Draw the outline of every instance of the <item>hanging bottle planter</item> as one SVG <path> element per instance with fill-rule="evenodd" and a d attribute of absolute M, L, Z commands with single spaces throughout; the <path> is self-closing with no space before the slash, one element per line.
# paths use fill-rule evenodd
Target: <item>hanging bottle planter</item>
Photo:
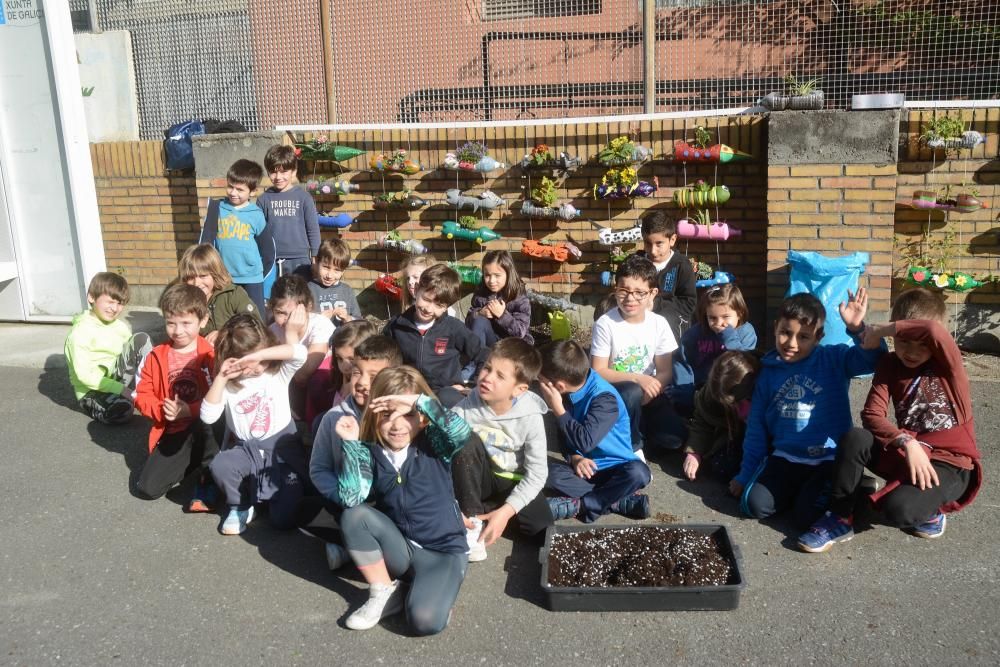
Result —
<path fill-rule="evenodd" d="M 305 191 L 314 196 L 329 195 L 341 196 L 360 190 L 360 186 L 344 180 L 335 181 L 331 179 L 329 180 L 308 180 L 305 184 Z"/>
<path fill-rule="evenodd" d="M 692 142 L 682 141 L 675 142 L 673 161 L 683 163 L 689 162 L 712 163 L 725 163 L 746 160 L 753 158 L 749 154 L 743 153 L 723 144 L 711 144 L 712 138 L 711 134 L 704 126 L 697 126 L 694 131 L 695 138 Z"/>
<path fill-rule="evenodd" d="M 910 283 L 921 286 L 938 288 L 958 292 L 964 292 L 981 286 L 985 284 L 971 275 L 963 272 L 935 272 L 928 268 L 916 266 L 908 269 L 907 279 Z"/>
<path fill-rule="evenodd" d="M 471 172 L 487 173 L 494 170 L 503 168 L 507 165 L 498 162 L 487 154 L 488 150 L 484 144 L 477 142 L 468 142 L 454 152 L 447 152 L 443 165 L 446 169 Z"/>
<path fill-rule="evenodd" d="M 401 300 L 402 290 L 395 277 L 388 274 L 380 274 L 378 279 L 375 281 L 374 286 L 377 291 L 385 295 L 392 300 Z"/>
<path fill-rule="evenodd" d="M 456 188 L 446 190 L 446 199 L 449 205 L 457 209 L 470 208 L 476 211 L 482 209 L 489 210 L 493 210 L 504 205 L 504 200 L 498 195 L 489 190 L 484 191 L 478 195 L 472 196 L 462 195 L 460 190 Z"/>
<path fill-rule="evenodd" d="M 679 237 L 689 239 L 724 241 L 742 235 L 741 230 L 732 227 L 723 221 L 712 222 L 707 210 L 702 210 L 697 213 L 695 220 L 682 219 L 677 222 L 677 233 Z"/>
<path fill-rule="evenodd" d="M 482 280 L 482 272 L 480 267 L 472 265 L 465 265 L 454 262 L 447 262 L 447 266 L 457 272 L 463 284 L 478 285 Z"/>
<path fill-rule="evenodd" d="M 639 166 L 652 159 L 652 151 L 644 146 L 637 145 L 627 136 L 621 136 L 610 141 L 597 155 L 597 161 L 605 167 Z"/>
<path fill-rule="evenodd" d="M 377 210 L 401 209 L 404 210 L 417 210 L 429 204 L 410 190 L 403 190 L 396 192 L 389 192 L 374 196 L 373 203 L 373 208 Z"/>
<path fill-rule="evenodd" d="M 575 171 L 582 165 L 582 160 L 571 156 L 563 151 L 555 158 L 546 144 L 538 144 L 521 160 L 520 165 L 522 169 L 548 169 L 570 173 Z"/>
<path fill-rule="evenodd" d="M 522 240 L 521 253 L 533 257 L 541 259 L 550 259 L 557 262 L 565 262 L 571 257 L 578 259 L 582 257 L 582 253 L 576 245 L 570 242 L 554 242 L 538 241 L 531 239 Z"/>
<path fill-rule="evenodd" d="M 551 295 L 542 294 L 529 289 L 525 292 L 530 302 L 551 311 L 561 311 L 574 310 L 579 307 L 568 300 L 568 299 Z"/>
<path fill-rule="evenodd" d="M 557 206 L 558 196 L 558 191 L 554 182 L 547 177 L 542 177 L 540 184 L 531 190 L 531 200 L 523 203 L 520 212 L 531 217 L 544 218 L 557 218 L 565 220 L 571 220 L 580 215 L 580 211 L 567 202 Z"/>
<path fill-rule="evenodd" d="M 658 189 L 658 181 L 655 176 L 652 182 L 638 181 L 636 169 L 629 167 L 608 169 L 601 182 L 593 187 L 594 199 L 620 199 L 651 196 Z"/>
<path fill-rule="evenodd" d="M 480 227 L 464 226 L 453 220 L 447 220 L 442 224 L 441 231 L 441 235 L 448 239 L 460 239 L 470 241 L 481 245 L 487 242 L 503 238 L 500 234 L 486 227 Z M 475 223 L 475 219 L 468 215 L 466 219 L 471 220 Z"/>
<path fill-rule="evenodd" d="M 980 144 L 985 142 L 985 137 L 979 132 L 965 129 L 965 124 L 961 119 L 948 116 L 942 116 L 933 119 L 924 125 L 919 140 L 925 143 L 928 148 L 935 149 L 971 149 Z"/>
<path fill-rule="evenodd" d="M 406 150 L 399 149 L 391 153 L 387 154 L 383 153 L 376 154 L 370 159 L 369 164 L 372 170 L 381 172 L 392 173 L 397 173 L 407 175 L 412 175 L 421 171 L 421 165 L 416 161 L 410 158 Z"/>
<path fill-rule="evenodd" d="M 636 225 L 630 229 L 620 230 L 616 230 L 606 227 L 599 228 L 598 237 L 601 244 L 609 246 L 628 243 L 636 243 L 642 240 L 641 228 L 641 224 L 636 220 Z"/>
<path fill-rule="evenodd" d="M 715 271 L 711 277 L 696 280 L 696 288 L 708 288 L 731 283 L 735 280 L 734 276 L 730 273 L 723 271 Z"/>
<path fill-rule="evenodd" d="M 398 232 L 392 231 L 378 238 L 377 244 L 380 248 L 394 250 L 403 253 L 416 255 L 425 254 L 429 251 L 422 243 L 414 239 L 402 239 Z"/>
<path fill-rule="evenodd" d="M 800 81 L 793 75 L 788 75 L 785 79 L 787 86 L 785 94 L 773 92 L 760 99 L 759 104 L 771 111 L 796 110 L 821 110 L 824 105 L 824 93 L 818 86 L 820 82 L 819 78 Z"/>
<path fill-rule="evenodd" d="M 965 193 L 959 194 L 954 197 L 950 197 L 947 192 L 943 195 L 930 191 L 915 191 L 912 200 L 904 203 L 918 209 L 932 209 L 968 213 L 989 207 L 987 203 L 980 200 L 973 194 Z"/>
<path fill-rule="evenodd" d="M 343 228 L 348 226 L 353 222 L 353 218 L 348 213 L 341 213 L 334 216 L 324 215 L 320 215 L 317 217 L 318 223 L 321 227 L 332 228 Z"/>
<path fill-rule="evenodd" d="M 295 153 L 298 158 L 303 160 L 326 161 L 345 161 L 365 153 L 366 151 L 331 143 L 326 135 L 322 135 L 308 142 L 294 144 Z"/>
<path fill-rule="evenodd" d="M 673 200 L 680 207 L 701 207 L 724 204 L 730 200 L 730 190 L 724 185 L 710 186 L 702 180 L 698 180 L 693 187 L 673 191 Z"/>

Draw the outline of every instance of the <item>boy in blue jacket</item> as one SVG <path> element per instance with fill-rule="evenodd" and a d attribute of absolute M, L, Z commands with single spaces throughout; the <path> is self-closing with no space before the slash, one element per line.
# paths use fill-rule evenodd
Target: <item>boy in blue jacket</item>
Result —
<path fill-rule="evenodd" d="M 786 298 L 781 306 L 775 326 L 776 349 L 765 355 L 755 387 L 743 446 L 744 452 L 741 470 L 730 483 L 730 492 L 741 499 L 741 510 L 751 517 L 762 519 L 791 507 L 798 523 L 808 526 L 823 513 L 830 484 L 830 476 L 838 441 L 852 429 L 852 421 L 848 389 L 851 377 L 872 372 L 886 348 L 880 341 L 868 350 L 862 346 L 863 320 L 867 310 L 867 293 L 863 287 L 838 306 L 840 314 L 856 345 L 820 346 L 825 318 L 825 307 L 815 296 L 803 293 Z"/>
<path fill-rule="evenodd" d="M 629 416 L 621 397 L 610 384 L 591 368 L 586 353 L 574 340 L 561 340 L 542 347 L 542 368 L 539 378 L 542 396 L 558 421 L 566 463 L 550 461 L 546 488 L 556 491 L 561 497 L 549 498 L 549 504 L 555 520 L 577 517 L 586 524 L 611 511 L 637 520 L 650 516 L 648 496 L 636 492 L 648 485 L 651 478 L 649 468 L 633 451 Z"/>

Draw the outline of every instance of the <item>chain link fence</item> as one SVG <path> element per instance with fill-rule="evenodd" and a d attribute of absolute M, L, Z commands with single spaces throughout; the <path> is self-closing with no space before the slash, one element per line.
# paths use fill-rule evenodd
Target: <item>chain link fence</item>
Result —
<path fill-rule="evenodd" d="M 902 92 L 911 100 L 945 101 L 1000 98 L 1000 2 L 975 0 L 402 0 L 375 3 L 368 0 L 289 0 L 278 4 L 256 0 L 219 0 L 213 3 L 166 0 L 69 0 L 76 30 L 126 30 L 131 32 L 142 137 L 157 138 L 168 125 L 191 118 L 235 119 L 252 130 L 288 124 L 442 122 L 621 115 L 645 112 L 694 111 L 753 106 L 766 93 L 785 90 L 788 76 L 802 82 L 815 79 L 826 93 L 826 108 L 848 108 L 853 94 Z M 655 42 L 652 46 L 653 108 L 646 107 L 644 6 L 652 5 Z"/>

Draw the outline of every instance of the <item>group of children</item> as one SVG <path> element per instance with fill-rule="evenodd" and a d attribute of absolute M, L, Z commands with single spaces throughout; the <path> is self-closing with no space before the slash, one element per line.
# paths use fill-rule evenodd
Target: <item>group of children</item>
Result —
<path fill-rule="evenodd" d="M 353 629 L 371 628 L 385 616 L 405 610 L 413 632 L 430 635 L 445 629 L 469 561 L 479 561 L 510 524 L 532 537 L 560 518 L 591 522 L 610 512 L 637 519 L 650 517 L 646 456 L 681 448 L 686 478 L 712 473 L 727 481 L 744 514 L 760 519 L 790 508 L 806 529 L 798 544 L 805 551 L 822 551 L 853 536 L 852 517 L 867 467 L 889 481 L 875 496 L 890 522 L 929 538 L 944 533 L 945 514 L 971 502 L 982 480 L 966 378 L 956 345 L 943 327 L 943 301 L 925 289 L 909 290 L 896 301 L 890 326 L 864 326 L 868 298 L 862 287 L 839 310 L 856 344 L 822 346 L 825 307 L 808 293 L 786 298 L 775 322 L 775 349 L 758 360 L 756 337 L 745 301 L 735 284 L 696 291 L 690 262 L 676 250 L 676 224 L 660 211 L 642 219 L 643 249 L 618 266 L 611 306 L 595 322 L 590 353 L 570 339 L 535 348 L 530 332 L 530 306 L 509 252 L 488 251 L 465 323 L 452 314 L 462 286 L 456 271 L 419 255 L 404 263 L 406 307 L 380 331 L 361 316 L 353 291 L 341 280 L 351 254 L 341 240 L 320 241 L 311 199 L 292 185 L 294 152 L 275 146 L 264 159 L 273 187 L 251 204 L 262 170 L 249 160 L 238 161 L 230 171 L 227 201 L 211 207 L 202 244 L 187 249 L 160 300 L 168 341 L 156 347 L 118 318 L 129 297 L 127 281 L 115 274 L 99 273 L 88 287 L 89 310 L 78 316 L 65 344 L 70 376 L 82 410 L 109 425 L 129 419 L 134 406 L 151 421 L 149 457 L 134 486 L 138 496 L 155 499 L 192 474 L 197 478 L 187 511 L 206 512 L 223 505 L 222 534 L 240 535 L 264 504 L 275 527 L 304 527 L 303 506 L 319 507 L 337 520 L 342 540 L 325 545 L 332 570 L 352 560 L 369 584 L 369 600 L 345 621 Z M 848 397 L 849 378 L 876 372 L 862 418 L 863 429 L 853 428 Z M 268 260 L 281 266 L 265 308 L 263 278 Z M 560 449 L 563 460 L 549 459 L 550 440 Z M 895 338 L 895 354 L 886 354 L 885 337 Z M 886 418 L 891 397 L 897 425 Z"/>

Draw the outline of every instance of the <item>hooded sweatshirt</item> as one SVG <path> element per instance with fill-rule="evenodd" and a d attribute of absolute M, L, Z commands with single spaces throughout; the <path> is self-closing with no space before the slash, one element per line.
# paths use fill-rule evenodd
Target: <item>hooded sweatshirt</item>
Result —
<path fill-rule="evenodd" d="M 689 408 L 693 406 L 695 392 L 703 386 L 716 359 L 725 351 L 753 351 L 757 343 L 757 336 L 753 325 L 747 322 L 736 328 L 728 327 L 718 334 L 709 328 L 696 324 L 683 333 L 678 351 L 673 358 L 673 384 L 670 393 L 671 398 L 675 405 L 684 406 Z"/>
<path fill-rule="evenodd" d="M 520 511 L 542 491 L 547 478 L 547 447 L 543 417 L 548 410 L 543 398 L 528 390 L 515 400 L 510 410 L 498 416 L 481 398 L 477 389 L 451 409 L 466 421 L 474 433 L 479 436 L 494 467 L 494 473 L 509 473 L 521 477 L 506 500 L 516 512 Z"/>
<path fill-rule="evenodd" d="M 343 441 L 335 431 L 337 422 L 342 416 L 351 416 L 360 421 L 363 409 L 358 406 L 353 397 L 349 397 L 331 409 L 323 416 L 313 443 L 309 468 L 310 477 L 315 487 L 324 498 L 335 503 L 340 504 L 337 470 L 343 465 Z"/>
<path fill-rule="evenodd" d="M 89 309 L 74 317 L 70 331 L 65 341 L 64 350 L 71 382 L 78 401 L 88 392 L 93 390 L 110 394 L 120 394 L 124 387 L 122 383 L 112 377 L 118 359 L 132 334 L 131 328 L 125 320 L 119 318 L 107 324 Z"/>
<path fill-rule="evenodd" d="M 235 283 L 259 283 L 264 281 L 264 267 L 273 263 L 274 253 L 274 243 L 262 211 L 255 203 L 249 203 L 240 208 L 235 208 L 226 200 L 220 200 L 218 204 L 218 217 L 213 225 L 211 214 L 206 221 L 202 234 L 201 242 L 213 244 L 220 254 L 224 264 Z"/>

